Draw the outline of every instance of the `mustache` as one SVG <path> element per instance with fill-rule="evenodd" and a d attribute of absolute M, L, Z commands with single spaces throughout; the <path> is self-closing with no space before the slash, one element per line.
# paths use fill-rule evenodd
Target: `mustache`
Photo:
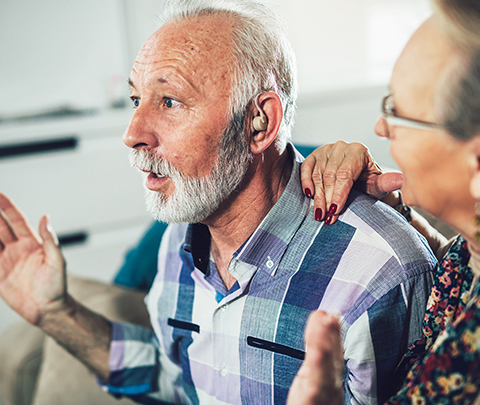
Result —
<path fill-rule="evenodd" d="M 181 172 L 165 159 L 156 155 L 155 153 L 149 150 L 134 150 L 136 149 L 130 151 L 129 158 L 130 164 L 138 169 L 143 171 L 152 172 L 158 175 L 172 177 L 184 177 Z"/>

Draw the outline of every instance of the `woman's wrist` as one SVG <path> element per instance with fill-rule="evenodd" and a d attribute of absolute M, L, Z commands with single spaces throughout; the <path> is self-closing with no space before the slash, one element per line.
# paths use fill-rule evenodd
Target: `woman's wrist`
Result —
<path fill-rule="evenodd" d="M 380 200 L 393 208 L 400 203 L 401 199 L 399 195 L 401 193 L 397 190 L 396 190 L 388 193 Z"/>
<path fill-rule="evenodd" d="M 404 216 L 409 223 L 412 223 L 412 211 L 410 207 L 403 202 L 402 196 L 400 190 L 394 190 L 396 191 L 389 192 L 381 201 L 385 203 L 393 208 L 403 216 Z"/>

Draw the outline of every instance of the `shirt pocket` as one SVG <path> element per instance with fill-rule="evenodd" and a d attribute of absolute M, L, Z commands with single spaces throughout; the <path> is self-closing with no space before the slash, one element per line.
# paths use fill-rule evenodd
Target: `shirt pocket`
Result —
<path fill-rule="evenodd" d="M 183 334 L 182 332 L 190 334 L 192 332 L 200 333 L 200 326 L 196 324 L 190 322 L 182 321 L 170 318 L 168 318 L 167 323 L 170 326 L 176 329 L 179 334 Z"/>
<path fill-rule="evenodd" d="M 250 336 L 247 336 L 247 345 L 260 349 L 270 351 L 276 353 L 285 355 L 293 358 L 298 359 L 303 361 L 305 357 L 305 352 L 288 346 L 273 342 Z"/>

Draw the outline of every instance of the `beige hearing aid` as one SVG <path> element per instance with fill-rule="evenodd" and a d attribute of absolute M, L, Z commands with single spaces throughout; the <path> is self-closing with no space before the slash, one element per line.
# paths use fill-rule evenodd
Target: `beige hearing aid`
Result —
<path fill-rule="evenodd" d="M 256 95 L 258 96 L 254 99 L 254 103 L 256 107 L 260 114 L 260 116 L 258 116 L 254 117 L 252 122 L 253 128 L 254 130 L 259 131 L 263 131 L 267 129 L 268 123 L 267 117 L 265 115 L 258 105 L 258 99 L 259 95 Z"/>

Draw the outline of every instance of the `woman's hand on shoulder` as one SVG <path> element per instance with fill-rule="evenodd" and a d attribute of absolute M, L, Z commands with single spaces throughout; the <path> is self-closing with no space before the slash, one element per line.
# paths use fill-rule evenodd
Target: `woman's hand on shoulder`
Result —
<path fill-rule="evenodd" d="M 303 189 L 307 197 L 314 199 L 314 211 L 315 219 L 319 221 L 324 220 L 327 225 L 333 224 L 342 211 L 351 190 L 353 186 L 378 199 L 382 199 L 390 192 L 401 188 L 404 176 L 400 173 L 383 173 L 381 169 L 376 163 L 366 146 L 360 143 L 348 143 L 344 141 L 339 141 L 333 144 L 327 144 L 317 149 L 306 158 L 301 167 L 301 177 Z"/>

